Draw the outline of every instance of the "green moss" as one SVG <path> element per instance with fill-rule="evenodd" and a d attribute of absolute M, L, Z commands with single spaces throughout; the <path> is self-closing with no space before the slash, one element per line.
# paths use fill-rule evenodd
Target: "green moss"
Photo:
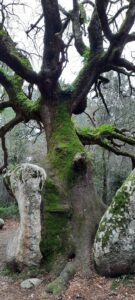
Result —
<path fill-rule="evenodd" d="M 102 239 L 102 248 L 106 247 L 110 238 L 110 237 L 112 233 L 112 228 L 109 228 L 105 233 L 105 234 Z"/>
<path fill-rule="evenodd" d="M 4 30 L 1 29 L 0 32 L 0 38 L 4 36 L 5 34 Z"/>
<path fill-rule="evenodd" d="M 95 128 L 84 128 L 77 130 L 84 135 L 97 135 L 102 134 L 109 133 L 114 131 L 114 126 L 113 126 L 109 124 L 102 124 L 102 125 Z"/>
<path fill-rule="evenodd" d="M 109 212 L 113 214 L 113 216 L 116 216 L 116 219 L 118 214 L 120 216 L 123 217 L 123 210 L 125 210 L 126 203 L 127 205 L 128 203 L 128 194 L 124 188 L 124 187 L 120 189 L 119 189 L 116 194 L 112 202 L 111 208 L 110 208 Z"/>
<path fill-rule="evenodd" d="M 87 17 L 85 9 L 83 4 L 82 3 L 79 5 L 80 13 L 80 23 L 83 24 L 87 22 Z"/>
<path fill-rule="evenodd" d="M 45 205 L 47 210 L 50 209 L 57 208 L 57 207 L 59 204 L 59 199 L 60 197 L 57 187 L 56 187 L 51 179 L 47 179 L 46 183 L 45 183 L 43 191 L 43 195 L 45 199 Z"/>
<path fill-rule="evenodd" d="M 44 257 L 45 263 L 47 268 L 51 268 L 53 265 L 55 260 L 57 260 L 57 256 L 67 257 L 70 253 L 74 251 L 74 242 L 72 236 L 71 220 L 72 210 L 70 206 L 68 206 L 68 196 L 70 200 L 69 190 L 71 191 L 70 187 L 72 186 L 77 178 L 82 175 L 83 170 L 75 172 L 74 163 L 75 154 L 84 152 L 84 148 L 79 140 L 75 130 L 74 125 L 71 120 L 71 116 L 67 110 L 64 102 L 55 111 L 53 126 L 52 131 L 52 135 L 48 144 L 49 149 L 48 160 L 51 167 L 53 171 L 51 174 L 51 178 L 46 181 L 43 191 L 44 211 L 43 210 L 44 221 L 42 233 L 41 251 Z"/>
<path fill-rule="evenodd" d="M 1 67 L 0 71 L 9 82 L 8 86 L 6 88 L 8 95 L 10 99 L 15 105 L 17 108 L 17 106 L 23 110 L 24 111 L 28 113 L 36 112 L 39 110 L 41 103 L 41 99 L 39 99 L 35 101 L 33 101 L 28 98 L 27 97 L 23 91 L 22 87 L 23 83 L 23 79 L 18 75 L 14 74 L 13 76 L 9 76 L 4 72 L 2 68 Z"/>
<path fill-rule="evenodd" d="M 18 55 L 20 60 L 22 64 L 28 68 L 30 69 L 28 70 L 32 70 L 32 66 L 28 58 L 21 53 L 18 54 L 17 52 L 17 56 Z"/>
<path fill-rule="evenodd" d="M 22 87 L 23 81 L 21 77 L 17 75 L 15 75 L 11 78 L 10 78 L 12 85 L 11 91 L 10 89 L 9 91 L 10 97 L 16 102 L 16 106 L 18 103 L 18 106 L 22 108 L 24 111 L 29 112 L 34 112 L 38 111 L 41 103 L 41 100 L 39 99 L 36 101 L 29 100 L 25 94 L 24 93 L 22 89 Z"/>
<path fill-rule="evenodd" d="M 57 295 L 61 292 L 63 285 L 64 287 L 64 279 L 61 278 L 63 277 L 58 277 L 57 279 L 52 282 L 48 284 L 47 289 L 47 291 L 50 293 L 54 293 L 52 294 Z"/>
<path fill-rule="evenodd" d="M 70 242 L 70 238 L 71 230 L 69 222 L 71 215 L 71 211 L 64 208 L 61 203 L 63 199 L 61 199 L 62 197 L 59 192 L 58 189 L 52 181 L 52 180 L 48 179 L 45 183 L 42 196 L 44 205 L 43 212 L 44 218 L 44 222 L 42 228 L 42 240 L 40 245 L 41 251 L 43 255 L 46 269 L 49 270 L 53 267 L 54 262 L 60 254 L 61 255 L 67 255 L 64 253 L 67 253 L 71 246 Z"/>
<path fill-rule="evenodd" d="M 17 205 L 13 204 L 7 207 L 0 207 L 0 217 L 3 218 L 8 218 L 13 216 L 17 216 L 18 214 L 18 209 Z"/>
<path fill-rule="evenodd" d="M 83 63 L 86 64 L 88 63 L 91 58 L 91 53 L 90 49 L 86 47 L 86 48 L 83 53 Z"/>
<path fill-rule="evenodd" d="M 116 229 L 121 231 L 125 229 L 127 225 L 128 215 L 129 214 L 128 209 L 129 198 L 132 194 L 135 189 L 135 176 L 130 175 L 119 190 L 117 192 L 114 198 L 113 199 L 109 209 L 108 208 L 108 213 L 109 217 L 108 218 L 106 214 L 100 223 L 99 228 L 97 232 L 96 237 L 97 242 L 102 242 L 102 246 L 103 248 L 108 245 L 107 244 L 112 234 Z"/>
<path fill-rule="evenodd" d="M 20 60 L 21 63 L 25 66 L 31 70 L 32 70 L 32 67 L 30 62 L 29 59 L 15 48 L 15 45 L 13 41 L 6 30 L 1 26 L 1 23 L 0 25 L 0 34 L 1 42 L 4 43 L 5 43 L 6 49 L 7 47 L 10 52 L 10 54 L 16 56 L 17 59 Z"/>
<path fill-rule="evenodd" d="M 54 129 L 51 140 L 50 144 L 50 151 L 49 158 L 58 175 L 62 181 L 66 183 L 66 182 L 71 183 L 74 181 L 76 175 L 73 166 L 73 161 L 76 154 L 80 152 L 84 152 L 84 148 L 77 136 L 75 130 L 74 125 L 71 120 L 71 118 L 65 107 L 64 106 L 60 106 L 55 118 L 54 123 Z"/>
<path fill-rule="evenodd" d="M 72 85 L 72 89 L 74 93 L 74 90 L 76 90 L 78 86 L 79 86 L 81 81 L 84 77 L 84 75 L 88 73 L 89 75 L 89 69 L 90 67 L 88 63 L 88 59 L 87 58 L 87 63 L 84 63 L 84 65 L 82 69 L 80 71 L 77 77 L 74 81 Z M 86 49 L 85 51 L 87 51 Z"/>
<path fill-rule="evenodd" d="M 9 76 L 6 74 L 4 72 L 1 67 L 1 72 L 3 72 L 3 74 L 7 79 L 9 81 L 9 85 L 6 89 L 11 101 L 17 106 L 17 105 L 26 112 L 34 112 L 38 111 L 41 103 L 40 100 L 35 101 L 29 100 L 23 91 L 22 87 L 23 83 L 23 79 L 18 75 L 14 74 L 13 76 Z M 22 65 L 26 67 L 30 70 L 32 70 L 32 67 L 30 62 L 28 58 L 24 55 L 16 50 L 15 46 L 7 31 L 2 28 L 0 28 L 0 37 L 2 42 L 5 43 L 5 48 L 7 48 L 11 55 L 11 57 L 14 56 L 20 61 Z M 4 39 L 3 37 L 4 35 Z"/>

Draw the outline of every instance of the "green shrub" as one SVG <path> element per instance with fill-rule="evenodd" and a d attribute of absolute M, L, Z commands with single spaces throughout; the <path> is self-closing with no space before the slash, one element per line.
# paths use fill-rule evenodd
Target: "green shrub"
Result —
<path fill-rule="evenodd" d="M 5 207 L 0 207 L 0 217 L 2 218 L 6 218 L 18 215 L 18 209 L 17 205 L 13 204 L 12 205 Z"/>

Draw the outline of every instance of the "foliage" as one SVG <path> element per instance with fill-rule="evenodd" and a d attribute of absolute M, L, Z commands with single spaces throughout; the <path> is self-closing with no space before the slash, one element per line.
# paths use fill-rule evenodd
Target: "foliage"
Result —
<path fill-rule="evenodd" d="M 3 218 L 9 218 L 15 216 L 19 215 L 18 214 L 18 209 L 17 205 L 13 204 L 10 205 L 6 207 L 7 206 L 3 207 L 0 207 L 0 217 Z"/>

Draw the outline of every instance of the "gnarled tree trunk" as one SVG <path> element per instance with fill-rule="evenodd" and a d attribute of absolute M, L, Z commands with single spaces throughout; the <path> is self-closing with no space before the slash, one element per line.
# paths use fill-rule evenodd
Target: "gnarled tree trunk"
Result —
<path fill-rule="evenodd" d="M 92 246 L 93 240 L 99 221 L 104 210 L 103 205 L 97 199 L 93 183 L 93 176 L 91 159 L 85 150 L 78 137 L 75 131 L 74 125 L 71 119 L 71 116 L 64 101 L 47 108 L 43 106 L 41 112 L 42 120 L 47 134 L 48 150 L 48 154 L 46 160 L 46 169 L 48 174 L 48 178 L 45 184 L 43 196 L 44 205 L 41 248 L 45 261 L 46 267 L 50 269 L 55 267 L 55 270 L 59 271 L 60 275 L 55 281 L 49 284 L 48 288 L 50 292 L 58 293 L 63 287 L 69 279 L 80 268 L 88 277 L 90 273 L 90 259 L 92 252 Z M 47 119 L 49 122 L 45 122 L 46 118 L 44 112 L 47 112 Z"/>

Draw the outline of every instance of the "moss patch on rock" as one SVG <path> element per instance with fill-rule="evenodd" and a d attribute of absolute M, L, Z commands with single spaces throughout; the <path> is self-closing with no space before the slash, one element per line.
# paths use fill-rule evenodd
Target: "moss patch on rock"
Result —
<path fill-rule="evenodd" d="M 95 243 L 97 242 L 102 243 L 102 248 L 106 247 L 111 238 L 112 238 L 113 234 L 116 235 L 121 231 L 121 232 L 125 230 L 127 225 L 127 222 L 129 218 L 129 205 L 130 197 L 133 193 L 135 190 L 135 176 L 130 175 L 127 179 L 123 184 L 121 188 L 119 189 L 114 197 L 110 206 L 100 222 L 98 230 L 96 236 Z"/>

